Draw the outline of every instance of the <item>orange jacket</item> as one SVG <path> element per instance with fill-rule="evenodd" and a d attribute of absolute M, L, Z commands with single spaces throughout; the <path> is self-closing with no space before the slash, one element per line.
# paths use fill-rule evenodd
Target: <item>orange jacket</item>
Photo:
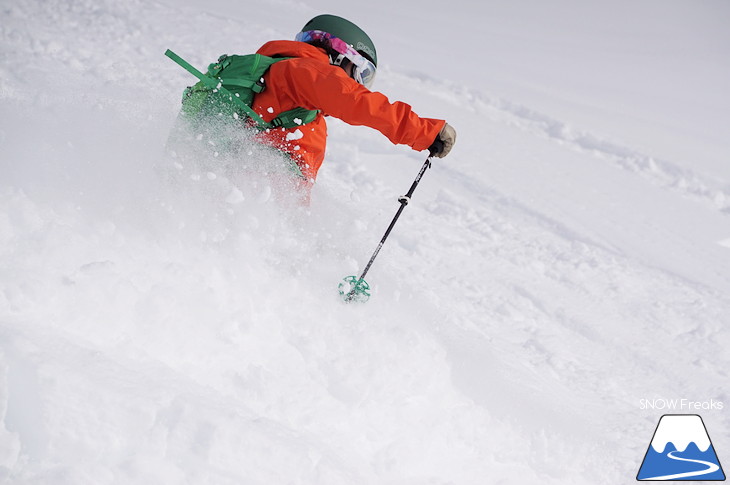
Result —
<path fill-rule="evenodd" d="M 372 92 L 352 79 L 339 67 L 330 64 L 328 55 L 321 49 L 306 43 L 295 41 L 271 41 L 261 47 L 257 53 L 268 56 L 293 57 L 273 64 L 264 77 L 266 89 L 254 98 L 252 108 L 268 122 L 282 112 L 298 107 L 321 111 L 314 121 L 303 126 L 289 129 L 273 129 L 258 135 L 260 141 L 288 153 L 299 166 L 309 183 L 313 183 L 324 158 L 326 146 L 327 128 L 324 116 L 334 116 L 349 124 L 369 126 L 379 131 L 395 144 L 406 144 L 418 151 L 426 149 L 433 143 L 446 121 L 418 117 L 409 105 L 401 102 L 390 103 L 383 94 Z"/>

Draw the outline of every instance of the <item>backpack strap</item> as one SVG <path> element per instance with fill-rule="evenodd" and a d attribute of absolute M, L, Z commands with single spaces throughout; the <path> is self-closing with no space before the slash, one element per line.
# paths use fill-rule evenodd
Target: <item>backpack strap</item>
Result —
<path fill-rule="evenodd" d="M 317 110 L 310 110 L 299 107 L 282 113 L 272 120 L 271 123 L 272 127 L 277 128 L 281 127 L 286 128 L 291 128 L 307 124 L 313 121 L 321 111 Z"/>

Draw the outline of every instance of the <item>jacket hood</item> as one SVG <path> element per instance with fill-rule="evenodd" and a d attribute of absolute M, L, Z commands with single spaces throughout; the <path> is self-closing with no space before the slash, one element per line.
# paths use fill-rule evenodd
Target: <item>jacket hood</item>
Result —
<path fill-rule="evenodd" d="M 256 53 L 271 57 L 277 56 L 282 57 L 287 57 L 310 58 L 321 60 L 329 64 L 329 58 L 324 50 L 307 43 L 297 41 L 283 40 L 270 41 L 263 45 Z"/>

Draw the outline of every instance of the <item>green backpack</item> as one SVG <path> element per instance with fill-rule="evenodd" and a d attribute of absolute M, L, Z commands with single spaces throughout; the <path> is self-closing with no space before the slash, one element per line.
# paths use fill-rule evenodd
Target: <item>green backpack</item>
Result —
<path fill-rule="evenodd" d="M 272 64 L 289 58 L 274 58 L 258 54 L 221 56 L 217 62 L 209 65 L 207 73 L 203 74 L 169 49 L 164 54 L 198 78 L 199 82 L 184 91 L 182 114 L 192 120 L 206 116 L 220 116 L 238 119 L 251 118 L 261 130 L 276 128 L 292 128 L 309 123 L 315 119 L 320 111 L 297 108 L 281 113 L 268 124 L 251 107 L 254 96 L 266 89 L 263 77 Z"/>

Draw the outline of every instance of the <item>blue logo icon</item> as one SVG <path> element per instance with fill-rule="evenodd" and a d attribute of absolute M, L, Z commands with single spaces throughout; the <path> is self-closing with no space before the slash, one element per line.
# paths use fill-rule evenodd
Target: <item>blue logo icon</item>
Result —
<path fill-rule="evenodd" d="M 708 481 L 724 481 L 726 478 L 708 434 L 703 421 L 699 415 L 664 415 L 660 419 L 637 476 L 637 480 L 666 481 L 685 481 L 689 480 Z"/>

